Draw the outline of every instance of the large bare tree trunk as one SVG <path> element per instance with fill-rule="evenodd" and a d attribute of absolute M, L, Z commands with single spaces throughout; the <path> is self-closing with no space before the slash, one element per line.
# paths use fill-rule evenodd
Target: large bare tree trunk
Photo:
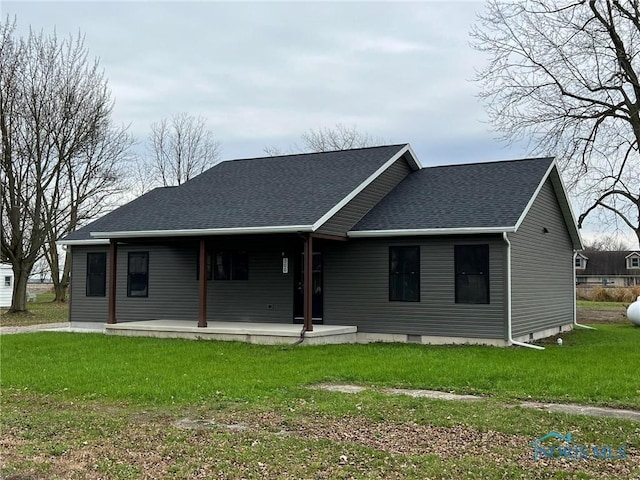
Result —
<path fill-rule="evenodd" d="M 14 279 L 12 303 L 8 313 L 27 313 L 27 283 L 32 266 L 22 266 L 22 268 L 16 268 L 14 265 L 13 271 L 14 275 Z"/>
<path fill-rule="evenodd" d="M 66 302 L 66 294 L 67 290 L 66 287 L 61 283 L 59 282 L 54 285 L 54 289 L 55 297 L 53 301 L 53 302 L 58 303 L 62 303 Z"/>
<path fill-rule="evenodd" d="M 52 275 L 55 295 L 54 302 L 59 303 L 63 303 L 67 301 L 67 296 L 70 274 L 71 261 L 70 257 L 70 253 L 65 251 L 65 259 L 63 269 L 60 275 L 59 271 L 56 272 L 55 277 Z"/>

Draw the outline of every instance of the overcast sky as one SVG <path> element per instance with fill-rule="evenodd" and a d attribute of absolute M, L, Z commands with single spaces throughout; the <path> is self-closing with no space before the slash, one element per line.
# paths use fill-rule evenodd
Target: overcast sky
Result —
<path fill-rule="evenodd" d="M 129 1 L 37 2 L 0 0 L 2 18 L 17 16 L 19 33 L 27 33 L 29 27 L 49 33 L 55 29 L 60 36 L 82 32 L 92 56 L 98 57 L 115 99 L 115 121 L 129 126 L 140 143 L 138 150 L 143 151 L 151 123 L 180 112 L 203 116 L 222 145 L 222 159 L 264 156 L 264 147 L 292 148 L 304 131 L 343 123 L 391 143 L 410 143 L 424 165 L 432 165 L 519 158 L 527 155 L 523 145 L 507 146 L 497 141 L 477 96 L 479 85 L 470 80 L 486 59 L 469 46 L 469 28 L 484 5 L 482 1 L 364 2 L 199 2 Z"/>
<path fill-rule="evenodd" d="M 391 3 L 335 2 L 251 3 L 229 2 L 16 2 L 0 1 L 3 17 L 16 15 L 22 33 L 31 28 L 65 35 L 83 32 L 91 54 L 99 58 L 116 101 L 115 120 L 130 125 L 131 131 L 144 143 L 151 123 L 181 111 L 204 116 L 221 145 L 223 159 L 262 156 L 264 147 L 275 146 L 285 149 L 298 141 L 302 131 L 343 123 L 393 143 L 409 142 L 426 165 L 522 157 L 524 149 L 507 148 L 495 140 L 476 96 L 478 85 L 470 81 L 484 57 L 470 48 L 468 30 L 483 2 L 433 2 Z"/>

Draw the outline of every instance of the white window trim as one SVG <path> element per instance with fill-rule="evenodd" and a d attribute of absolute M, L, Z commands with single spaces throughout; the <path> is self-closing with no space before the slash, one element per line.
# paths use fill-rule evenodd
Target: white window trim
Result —
<path fill-rule="evenodd" d="M 582 270 L 586 269 L 587 258 L 583 257 L 585 256 L 578 255 L 576 257 L 576 264 L 574 264 L 575 269 Z"/>

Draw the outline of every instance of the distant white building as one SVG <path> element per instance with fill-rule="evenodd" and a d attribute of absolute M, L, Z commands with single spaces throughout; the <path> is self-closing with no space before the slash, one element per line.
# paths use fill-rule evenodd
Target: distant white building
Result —
<path fill-rule="evenodd" d="M 12 302 L 12 297 L 14 282 L 14 276 L 13 271 L 11 266 L 7 264 L 0 264 L 0 307 L 10 307 Z"/>

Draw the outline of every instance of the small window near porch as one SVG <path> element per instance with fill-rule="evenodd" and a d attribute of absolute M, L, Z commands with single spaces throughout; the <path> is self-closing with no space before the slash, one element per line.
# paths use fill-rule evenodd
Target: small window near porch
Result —
<path fill-rule="evenodd" d="M 215 257 L 214 280 L 248 280 L 248 255 L 246 251 L 225 251 L 221 252 L 217 252 Z"/>
<path fill-rule="evenodd" d="M 91 297 L 104 297 L 106 293 L 106 252 L 88 252 L 87 257 L 86 284 L 86 296 Z"/>
<path fill-rule="evenodd" d="M 128 284 L 127 297 L 148 297 L 148 264 L 149 256 L 148 252 L 129 252 L 128 257 Z"/>
<path fill-rule="evenodd" d="M 8 287 L 12 286 L 11 285 L 11 276 L 5 276 L 4 279 L 4 285 Z"/>
<path fill-rule="evenodd" d="M 419 246 L 393 246 L 389 248 L 389 300 L 393 301 L 416 302 L 420 302 L 420 251 Z"/>
<path fill-rule="evenodd" d="M 480 304 L 489 304 L 489 245 L 455 245 L 455 303 Z"/>

